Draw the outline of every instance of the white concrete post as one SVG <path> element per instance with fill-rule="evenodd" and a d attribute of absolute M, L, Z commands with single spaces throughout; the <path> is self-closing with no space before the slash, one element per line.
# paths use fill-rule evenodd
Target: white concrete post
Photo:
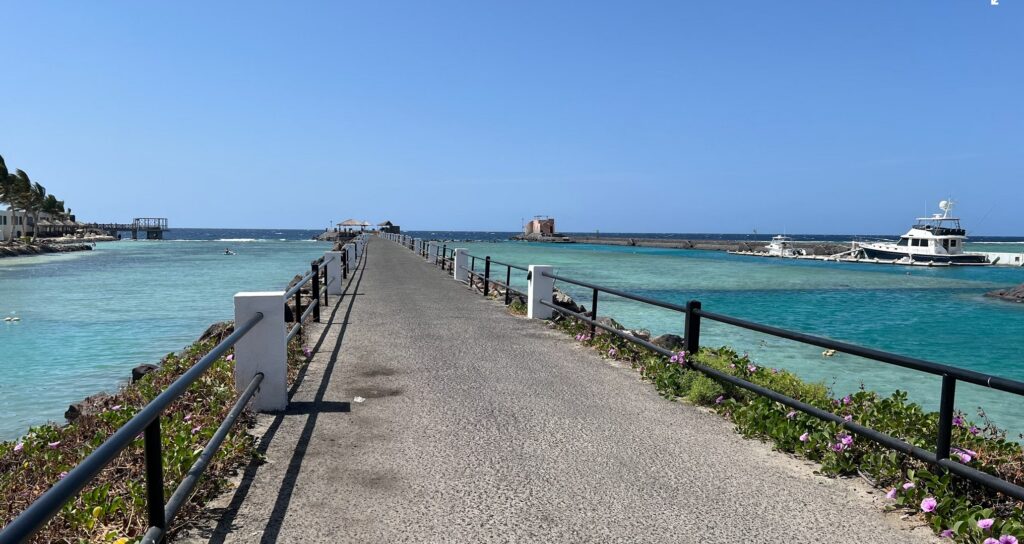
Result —
<path fill-rule="evenodd" d="M 344 244 L 343 249 L 347 250 L 348 262 L 348 269 L 351 274 L 355 270 L 356 262 L 356 249 L 354 243 Z"/>
<path fill-rule="evenodd" d="M 469 280 L 469 275 L 468 271 L 469 263 L 469 257 L 468 250 L 463 248 L 454 249 L 454 278 L 456 281 L 465 282 Z"/>
<path fill-rule="evenodd" d="M 427 258 L 430 263 L 434 263 L 438 259 L 436 259 L 438 251 L 438 245 L 437 241 L 429 241 L 428 244 L 428 251 Z"/>
<path fill-rule="evenodd" d="M 546 265 L 529 265 L 528 301 L 527 316 L 531 319 L 547 319 L 551 317 L 553 310 L 539 303 L 540 300 L 544 300 L 550 303 L 553 301 L 554 279 L 542 275 L 542 272 L 552 273 L 554 267 Z"/>
<path fill-rule="evenodd" d="M 263 318 L 235 344 L 234 376 L 236 391 L 242 393 L 256 374 L 262 372 L 264 377 L 252 401 L 252 409 L 263 412 L 284 410 L 287 406 L 287 373 L 286 330 L 284 318 L 284 291 L 269 292 L 241 292 L 234 296 L 235 324 L 245 324 L 258 313 L 263 313 Z"/>
<path fill-rule="evenodd" d="M 328 295 L 342 295 L 343 253 L 338 251 L 330 251 L 325 253 L 326 266 L 327 275 L 326 280 L 328 282 L 327 289 Z"/>

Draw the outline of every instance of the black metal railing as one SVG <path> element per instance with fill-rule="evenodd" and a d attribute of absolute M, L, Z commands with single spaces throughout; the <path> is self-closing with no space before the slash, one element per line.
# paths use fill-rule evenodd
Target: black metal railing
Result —
<path fill-rule="evenodd" d="M 18 543 L 28 539 L 48 522 L 104 468 L 141 434 L 144 441 L 146 492 L 149 527 L 140 542 L 148 544 L 162 542 L 175 517 L 190 495 L 234 424 L 258 389 L 264 377 L 263 373 L 257 373 L 248 384 L 197 459 L 165 504 L 160 418 L 165 409 L 206 372 L 211 365 L 263 319 L 263 313 L 257 313 L 250 321 L 235 326 L 235 330 L 218 344 L 84 459 L 65 476 L 0 531 L 0 544 Z M 287 336 L 289 342 L 301 329 L 301 325 L 312 315 L 318 322 L 321 299 L 326 306 L 328 286 L 326 267 L 333 258 L 311 261 L 311 270 L 284 295 L 285 301 L 294 296 L 296 309 L 293 319 L 294 324 Z M 311 282 L 311 303 L 302 311 L 302 287 Z M 345 249 L 342 254 L 343 279 L 349 275 L 347 253 Z"/>
<path fill-rule="evenodd" d="M 171 523 L 238 417 L 257 390 L 263 378 L 263 373 L 256 373 L 199 457 L 172 495 L 170 501 L 164 504 L 164 489 L 160 419 L 164 410 L 202 376 L 211 365 L 255 326 L 264 316 L 258 312 L 250 321 L 236 325 L 235 330 L 148 404 L 17 517 L 0 532 L 0 543 L 15 543 L 24 541 L 41 528 L 68 502 L 142 433 L 144 444 L 146 488 L 149 528 L 142 539 L 143 543 L 157 543 L 162 541 Z"/>
<path fill-rule="evenodd" d="M 490 287 L 493 285 L 497 286 L 504 290 L 504 303 L 506 306 L 510 304 L 512 299 L 512 293 L 525 297 L 527 293 L 517 289 L 511 285 L 512 277 L 512 271 L 517 270 L 528 273 L 528 269 L 520 266 L 493 260 L 490 256 L 480 257 L 469 254 L 471 265 L 466 271 L 470 276 L 470 283 L 472 286 L 473 278 L 480 278 L 482 281 L 482 291 L 484 296 L 490 296 Z M 496 265 L 506 267 L 505 281 L 503 282 L 495 279 L 491 269 Z M 476 262 L 479 258 L 483 263 L 483 273 L 476 272 Z"/>
<path fill-rule="evenodd" d="M 740 378 L 690 360 L 686 366 L 715 379 L 752 392 L 822 420 L 831 422 L 883 446 L 944 469 L 961 477 L 1019 500 L 1024 500 L 1024 487 L 950 459 L 956 383 L 960 381 L 1024 396 L 1024 382 L 1009 379 L 911 357 L 904 356 L 853 344 L 767 325 L 704 310 L 698 300 L 692 300 L 683 306 L 546 272 L 540 272 L 547 278 L 592 290 L 592 304 L 590 312 L 576 312 L 547 300 L 538 300 L 539 304 L 588 324 L 592 336 L 598 328 L 663 355 L 672 356 L 673 352 L 644 339 L 599 322 L 597 312 L 600 292 L 611 295 L 681 313 L 684 317 L 684 348 L 687 353 L 697 353 L 700 348 L 701 318 L 720 323 L 873 360 L 942 377 L 940 394 L 939 419 L 934 451 L 930 451 L 889 435 L 845 419 L 840 416 Z M 489 265 L 497 262 L 485 256 L 485 286 L 489 280 Z M 475 260 L 471 259 L 470 274 L 481 276 L 475 270 Z M 511 269 L 528 270 L 524 267 L 496 263 Z"/>

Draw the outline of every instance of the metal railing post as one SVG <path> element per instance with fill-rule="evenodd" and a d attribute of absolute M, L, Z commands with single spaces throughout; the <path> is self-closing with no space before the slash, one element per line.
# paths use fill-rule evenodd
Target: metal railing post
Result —
<path fill-rule="evenodd" d="M 956 379 L 948 375 L 943 375 L 940 403 L 938 432 L 935 455 L 937 459 L 948 459 L 950 454 L 951 439 L 955 392 Z"/>
<path fill-rule="evenodd" d="M 314 305 L 313 312 L 313 317 L 315 322 L 320 322 L 320 307 L 319 303 L 320 297 L 320 289 L 319 264 L 315 261 L 313 261 L 311 267 L 312 276 L 311 281 L 312 301 L 310 303 Z"/>
<path fill-rule="evenodd" d="M 484 279 L 483 292 L 483 296 L 487 297 L 489 294 L 489 286 L 490 268 L 491 260 L 490 256 L 486 256 L 485 260 Z"/>
<path fill-rule="evenodd" d="M 161 413 L 144 429 L 144 452 L 146 468 L 146 490 L 148 517 L 150 527 L 157 527 L 166 531 L 163 471 L 161 444 L 161 428 L 160 423 Z"/>
<path fill-rule="evenodd" d="M 293 317 L 293 321 L 299 327 L 301 333 L 302 323 L 302 318 L 303 310 L 301 300 L 302 292 L 301 294 L 301 288 L 297 290 L 294 296 L 295 302 L 295 312 Z"/>
<path fill-rule="evenodd" d="M 596 322 L 597 318 L 597 313 L 599 292 L 597 289 L 593 289 L 592 302 L 592 306 L 591 319 Z M 594 338 L 596 333 L 596 326 L 593 322 L 590 325 L 590 334 L 591 338 Z"/>
<path fill-rule="evenodd" d="M 507 307 L 511 301 L 511 266 L 506 266 L 507 268 L 505 295 L 505 299 L 504 302 Z"/>
<path fill-rule="evenodd" d="M 685 349 L 687 353 L 696 354 L 699 350 L 700 318 L 699 311 L 701 307 L 701 303 L 695 300 L 687 301 L 686 307 L 685 330 Z"/>
<path fill-rule="evenodd" d="M 441 266 L 443 271 L 446 270 L 447 247 L 446 243 L 442 246 L 441 257 Z"/>

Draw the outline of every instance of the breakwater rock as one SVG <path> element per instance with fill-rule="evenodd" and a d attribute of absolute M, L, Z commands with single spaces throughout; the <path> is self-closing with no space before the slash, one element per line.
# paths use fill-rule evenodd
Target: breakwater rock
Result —
<path fill-rule="evenodd" d="M 606 245 L 661 248 L 672 249 L 689 249 L 719 251 L 739 251 L 764 252 L 768 242 L 761 240 L 754 241 L 740 240 L 676 240 L 652 238 L 633 238 L 575 237 L 570 239 L 571 243 L 580 243 Z M 807 255 L 832 255 L 850 250 L 849 245 L 833 242 L 794 242 L 793 247 L 804 250 Z M 544 242 L 548 240 L 528 240 Z"/>
<path fill-rule="evenodd" d="M 1024 284 L 1015 287 L 1004 289 L 991 291 L 985 294 L 985 296 L 990 297 L 997 298 L 1011 302 L 1024 303 Z"/>
<path fill-rule="evenodd" d="M 0 258 L 7 257 L 35 255 L 54 253 L 61 253 L 79 251 L 87 251 L 93 249 L 91 244 L 28 244 L 17 243 L 13 244 L 0 245 Z"/>

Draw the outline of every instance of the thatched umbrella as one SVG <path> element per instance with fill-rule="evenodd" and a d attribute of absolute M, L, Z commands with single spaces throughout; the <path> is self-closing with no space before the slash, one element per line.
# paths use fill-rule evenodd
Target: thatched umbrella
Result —
<path fill-rule="evenodd" d="M 351 227 L 361 226 L 363 222 L 358 220 L 352 219 L 348 219 L 336 225 L 341 226 L 339 227 L 344 227 L 346 231 L 350 230 L 350 226 Z"/>

